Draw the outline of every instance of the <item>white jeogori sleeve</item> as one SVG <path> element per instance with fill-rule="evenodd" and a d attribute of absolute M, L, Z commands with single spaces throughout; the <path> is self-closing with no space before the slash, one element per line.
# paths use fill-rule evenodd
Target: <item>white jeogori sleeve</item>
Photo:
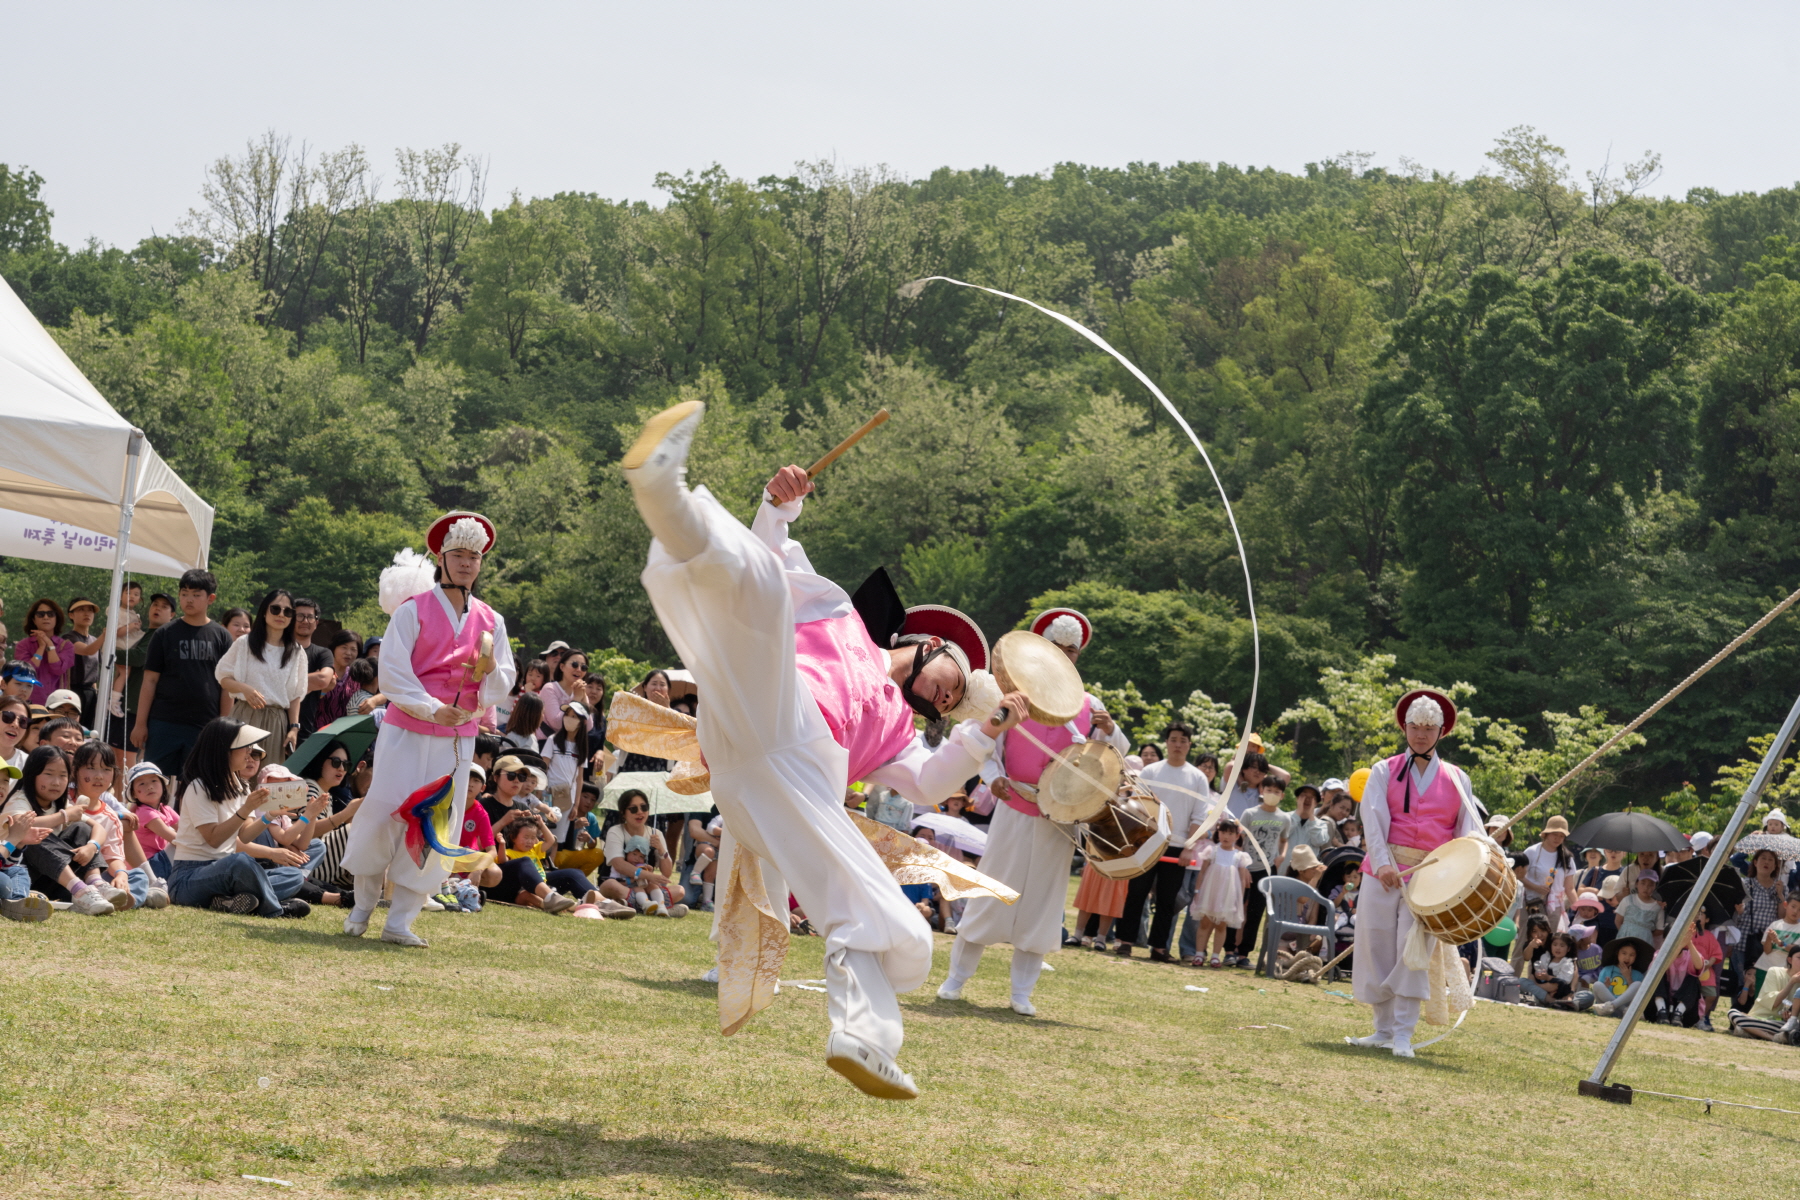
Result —
<path fill-rule="evenodd" d="M 1364 788 L 1360 809 L 1366 855 L 1370 873 L 1378 872 L 1382 867 L 1395 865 L 1388 841 L 1390 818 L 1387 799 L 1388 787 L 1388 763 L 1383 759 L 1372 766 Z"/>
<path fill-rule="evenodd" d="M 474 707 L 479 711 L 497 703 L 509 694 L 516 680 L 516 669 L 514 657 L 507 634 L 504 618 L 496 612 L 495 619 L 493 656 L 495 661 L 495 667 L 481 682 L 477 701 Z"/>
<path fill-rule="evenodd" d="M 971 777 L 977 775 L 994 751 L 994 740 L 980 731 L 980 723 L 972 719 L 958 723 L 935 751 L 917 739 L 893 759 L 868 774 L 867 780 L 891 788 L 916 804 L 934 807 L 959 788 Z"/>

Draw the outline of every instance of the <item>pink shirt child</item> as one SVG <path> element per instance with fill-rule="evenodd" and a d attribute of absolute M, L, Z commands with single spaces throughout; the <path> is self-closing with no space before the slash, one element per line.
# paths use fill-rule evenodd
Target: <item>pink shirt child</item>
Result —
<path fill-rule="evenodd" d="M 147 857 L 163 851 L 169 844 L 169 840 L 150 832 L 149 823 L 154 819 L 159 819 L 172 829 L 179 829 L 180 816 L 175 809 L 165 804 L 135 804 L 133 810 L 139 821 L 138 840 Z"/>

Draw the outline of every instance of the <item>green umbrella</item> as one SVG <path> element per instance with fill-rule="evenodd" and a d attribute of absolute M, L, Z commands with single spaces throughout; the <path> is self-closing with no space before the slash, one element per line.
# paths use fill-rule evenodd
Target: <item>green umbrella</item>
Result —
<path fill-rule="evenodd" d="M 378 731 L 378 725 L 373 715 L 353 715 L 343 717 L 320 729 L 307 738 L 285 762 L 284 767 L 305 778 L 305 770 L 333 740 L 342 742 L 348 750 L 352 768 L 359 762 L 375 739 Z"/>

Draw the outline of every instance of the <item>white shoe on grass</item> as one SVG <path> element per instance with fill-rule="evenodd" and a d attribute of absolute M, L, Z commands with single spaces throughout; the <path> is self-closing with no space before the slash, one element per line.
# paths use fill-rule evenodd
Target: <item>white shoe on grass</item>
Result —
<path fill-rule="evenodd" d="M 917 1098 L 919 1090 L 910 1076 L 901 1071 L 894 1059 L 848 1033 L 834 1032 L 828 1037 L 826 1064 L 866 1094 L 878 1099 L 907 1100 Z"/>
<path fill-rule="evenodd" d="M 89 886 L 73 898 L 70 910 L 82 915 L 97 916 L 112 916 L 117 910 L 113 904 L 93 886 Z"/>
<path fill-rule="evenodd" d="M 1405 1058 L 1415 1058 L 1415 1052 L 1409 1040 L 1404 1041 L 1394 1041 L 1391 1045 L 1392 1054 L 1396 1057 Z"/>
<path fill-rule="evenodd" d="M 1393 1044 L 1392 1035 L 1376 1032 L 1360 1037 L 1345 1037 L 1345 1043 L 1354 1046 L 1368 1048 L 1391 1048 Z"/>
<path fill-rule="evenodd" d="M 1037 1016 L 1037 1011 L 1029 998 L 1015 996 L 1011 998 L 1010 1005 L 1012 1011 L 1019 1015 L 1027 1017 L 1033 1017 Z"/>
<path fill-rule="evenodd" d="M 716 965 L 707 971 L 700 977 L 700 981 L 702 982 L 716 985 L 719 981 L 719 969 Z"/>
<path fill-rule="evenodd" d="M 380 942 L 415 948 L 426 948 L 430 945 L 427 940 L 410 930 L 390 930 L 384 929 L 380 936 Z"/>
<path fill-rule="evenodd" d="M 963 997 L 963 985 L 947 978 L 937 991 L 937 997 L 942 1000 L 953 1001 L 960 1001 Z"/>
<path fill-rule="evenodd" d="M 343 928 L 343 932 L 350 937 L 362 937 L 367 931 L 370 923 L 368 915 L 358 919 L 353 909 L 351 915 L 346 917 Z"/>

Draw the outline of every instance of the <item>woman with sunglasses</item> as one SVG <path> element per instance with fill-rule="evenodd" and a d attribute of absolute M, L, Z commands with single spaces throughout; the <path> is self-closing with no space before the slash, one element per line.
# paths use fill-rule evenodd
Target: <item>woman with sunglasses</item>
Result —
<path fill-rule="evenodd" d="M 30 691 L 29 702 L 42 705 L 51 693 L 64 688 L 74 664 L 75 650 L 72 642 L 62 636 L 66 618 L 62 608 L 52 599 L 40 598 L 27 611 L 24 631 L 14 648 L 14 658 L 29 667 L 39 682 Z"/>
<path fill-rule="evenodd" d="M 29 751 L 20 745 L 25 740 L 30 726 L 30 706 L 25 700 L 11 696 L 0 697 L 0 760 L 17 769 L 22 770 Z"/>
<path fill-rule="evenodd" d="M 539 696 L 543 704 L 543 715 L 539 735 L 544 738 L 552 737 L 561 730 L 563 705 L 586 699 L 587 656 L 579 651 L 571 651 L 566 653 L 555 669 L 557 678 L 540 689 Z M 589 714 L 583 720 L 590 732 L 594 722 Z"/>
<path fill-rule="evenodd" d="M 353 908 L 353 879 L 341 868 L 349 825 L 363 802 L 354 793 L 350 780 L 351 756 L 347 746 L 341 740 L 333 739 L 316 755 L 299 769 L 298 774 L 308 782 L 308 801 L 324 793 L 330 797 L 330 812 L 314 822 L 313 837 L 323 849 L 298 896 L 310 903 Z"/>
<path fill-rule="evenodd" d="M 669 896 L 669 906 L 661 911 L 661 915 L 677 918 L 685 917 L 689 910 L 683 888 L 674 878 L 674 864 L 663 834 L 649 824 L 650 803 L 644 791 L 634 789 L 623 792 L 619 799 L 621 819 L 604 834 L 604 857 L 611 870 L 610 877 L 602 883 L 600 890 L 603 896 L 621 903 L 630 903 L 633 890 L 664 888 Z M 651 849 L 644 864 L 633 864 L 626 857 L 625 845 L 627 838 L 644 837 Z"/>
<path fill-rule="evenodd" d="M 307 657 L 296 641 L 294 601 L 290 593 L 282 588 L 270 591 L 259 604 L 247 635 L 234 641 L 218 662 L 214 673 L 224 691 L 233 695 L 232 719 L 270 732 L 267 743 L 279 757 L 298 743 L 299 709 L 307 693 Z"/>

